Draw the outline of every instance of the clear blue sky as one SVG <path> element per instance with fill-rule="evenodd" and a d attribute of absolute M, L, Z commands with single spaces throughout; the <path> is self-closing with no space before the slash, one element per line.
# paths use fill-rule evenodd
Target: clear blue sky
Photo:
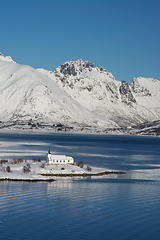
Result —
<path fill-rule="evenodd" d="M 0 50 L 5 56 L 10 55 L 17 63 L 29 65 L 35 68 L 43 68 L 52 71 L 61 64 L 67 61 L 72 61 L 80 59 L 87 60 L 93 62 L 96 66 L 105 68 L 115 76 L 117 80 L 125 80 L 130 83 L 133 77 L 143 76 L 144 77 L 152 77 L 160 80 L 160 0 L 0 0 Z"/>

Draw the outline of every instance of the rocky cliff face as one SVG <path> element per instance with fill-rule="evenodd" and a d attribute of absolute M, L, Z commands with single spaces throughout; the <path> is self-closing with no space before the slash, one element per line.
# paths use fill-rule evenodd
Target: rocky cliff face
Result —
<path fill-rule="evenodd" d="M 121 83 L 116 80 L 111 73 L 101 67 L 102 68 L 95 68 L 93 63 L 88 61 L 84 62 L 81 59 L 75 62 L 67 62 L 61 65 L 61 66 L 54 70 L 54 73 L 56 78 L 56 82 L 61 86 L 65 88 L 68 93 L 72 88 L 73 92 L 75 98 L 79 96 L 76 96 L 85 91 L 88 91 L 88 95 L 93 98 L 99 100 L 105 100 L 106 102 L 115 103 L 119 101 L 130 106 L 134 103 L 137 103 L 126 81 L 124 81 Z M 95 96 L 90 96 L 92 92 Z M 74 93 L 78 90 L 77 95 Z M 87 106 L 87 103 L 84 104 Z M 61 82 L 60 84 L 59 79 Z M 91 107 L 94 108 L 94 106 Z M 99 87 L 99 92 L 98 90 Z"/>
<path fill-rule="evenodd" d="M 67 62 L 61 65 L 60 67 L 60 71 L 63 75 L 68 76 L 76 76 L 81 74 L 79 73 L 85 72 L 87 70 L 91 71 L 92 69 L 93 67 L 94 69 L 94 65 L 93 63 L 88 61 L 84 62 L 81 59 L 76 62 Z"/>
<path fill-rule="evenodd" d="M 122 103 L 124 103 L 130 106 L 132 106 L 133 103 L 136 103 L 136 101 L 129 87 L 127 82 L 126 81 L 122 81 L 122 83 L 119 90 L 120 91 Z"/>
<path fill-rule="evenodd" d="M 111 73 L 101 67 L 102 68 L 95 68 L 93 63 L 88 61 L 84 62 L 80 58 L 80 60 L 73 62 L 68 62 L 63 64 L 59 67 L 54 70 L 53 76 L 55 76 L 55 80 L 60 87 L 64 87 L 62 88 L 77 101 L 84 106 L 89 110 L 97 108 L 97 103 L 99 106 L 99 101 L 101 101 L 101 105 L 105 105 L 109 101 L 114 102 L 118 100 L 119 96 L 118 90 L 120 82 L 117 82 Z"/>

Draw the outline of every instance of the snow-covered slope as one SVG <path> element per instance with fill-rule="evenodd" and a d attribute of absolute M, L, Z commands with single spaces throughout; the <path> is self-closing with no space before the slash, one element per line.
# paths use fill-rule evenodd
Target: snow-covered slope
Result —
<path fill-rule="evenodd" d="M 28 66 L 15 63 L 11 57 L 5 57 L 0 53 L 0 121 L 15 121 L 20 120 L 28 122 L 31 119 L 37 122 L 42 122 L 52 124 L 62 123 L 67 126 L 82 125 L 109 127 L 127 126 L 148 121 L 156 120 L 160 118 L 160 81 L 154 79 L 138 78 L 133 80 L 130 87 L 125 81 L 121 82 L 116 80 L 113 75 L 103 68 L 94 67 L 94 64 L 88 61 L 84 62 L 81 59 L 74 62 L 66 62 L 52 72 L 42 69 L 34 69 Z"/>
<path fill-rule="evenodd" d="M 153 78 L 144 78 L 140 77 L 138 78 L 134 78 L 131 84 L 131 90 L 136 100 L 138 105 L 146 107 L 151 113 L 154 116 L 159 118 L 160 116 L 160 81 Z"/>
<path fill-rule="evenodd" d="M 100 121 L 102 120 L 91 113 L 72 98 L 52 80 L 40 72 L 28 66 L 22 65 L 17 64 L 12 61 L 4 61 L 7 59 L 1 56 L 0 63 L 0 120 L 5 121 L 12 120 L 10 121 L 21 120 L 26 121 L 31 119 L 37 121 L 42 121 L 46 123 L 54 124 L 60 122 L 64 124 L 69 125 L 74 122 L 88 124 L 94 124 L 94 120 L 96 121 Z"/>

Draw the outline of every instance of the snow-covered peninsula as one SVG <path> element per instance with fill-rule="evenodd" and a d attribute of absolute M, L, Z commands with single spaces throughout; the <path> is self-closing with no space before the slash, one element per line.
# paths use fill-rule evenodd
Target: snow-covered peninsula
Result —
<path fill-rule="evenodd" d="M 46 163 L 44 160 L 42 163 L 40 159 L 33 158 L 35 159 L 31 160 L 26 160 L 14 158 L 10 160 L 0 160 L 0 180 L 26 181 L 53 181 L 58 177 L 83 177 L 100 176 L 108 174 L 125 174 L 124 172 L 118 171 L 112 171 L 108 169 L 99 168 L 87 166 L 82 163 L 84 162 L 81 162 L 73 164 L 54 164 L 56 165 Z"/>

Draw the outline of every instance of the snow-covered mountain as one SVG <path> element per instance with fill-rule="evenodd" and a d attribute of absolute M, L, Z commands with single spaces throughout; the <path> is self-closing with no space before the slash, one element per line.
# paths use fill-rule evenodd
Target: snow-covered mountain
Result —
<path fill-rule="evenodd" d="M 28 66 L 15 63 L 10 57 L 4 57 L 1 53 L 0 58 L 0 122 L 11 121 L 13 122 L 21 120 L 27 122 L 27 121 L 40 122 L 51 124 L 55 124 L 60 123 L 67 125 L 72 125 L 77 123 L 79 125 L 97 125 L 97 121 L 101 125 L 103 125 L 103 119 L 96 115 L 92 113 L 81 105 L 75 100 L 66 93 L 62 88 L 57 85 L 57 83 L 50 78 L 46 76 L 39 71 Z"/>
<path fill-rule="evenodd" d="M 147 121 L 151 121 L 156 120 L 160 118 L 160 81 L 150 78 L 138 78 L 133 80 L 130 87 L 126 81 L 121 82 L 116 80 L 113 75 L 106 70 L 102 68 L 94 67 L 94 64 L 87 61 L 83 62 L 80 58 L 80 60 L 73 62 L 67 62 L 63 64 L 52 72 L 41 69 L 38 70 L 50 78 L 58 84 L 62 88 L 73 98 L 79 103 L 94 114 L 99 115 L 105 117 L 107 123 L 110 118 L 116 125 L 123 126 L 130 125 L 140 123 Z"/>
<path fill-rule="evenodd" d="M 103 68 L 94 67 L 93 63 L 87 61 L 85 62 L 81 60 L 67 62 L 56 68 L 53 72 L 42 69 L 34 69 L 28 66 L 15 63 L 11 57 L 5 57 L 0 53 L 0 121 L 32 121 L 53 124 L 61 123 L 67 126 L 73 126 L 77 125 L 81 126 L 86 125 L 108 128 L 122 126 L 129 126 L 148 121 L 152 121 L 160 119 L 160 81 L 150 78 L 138 78 L 133 80 L 130 86 L 125 81 L 121 82 L 116 80 L 113 75 Z"/>

